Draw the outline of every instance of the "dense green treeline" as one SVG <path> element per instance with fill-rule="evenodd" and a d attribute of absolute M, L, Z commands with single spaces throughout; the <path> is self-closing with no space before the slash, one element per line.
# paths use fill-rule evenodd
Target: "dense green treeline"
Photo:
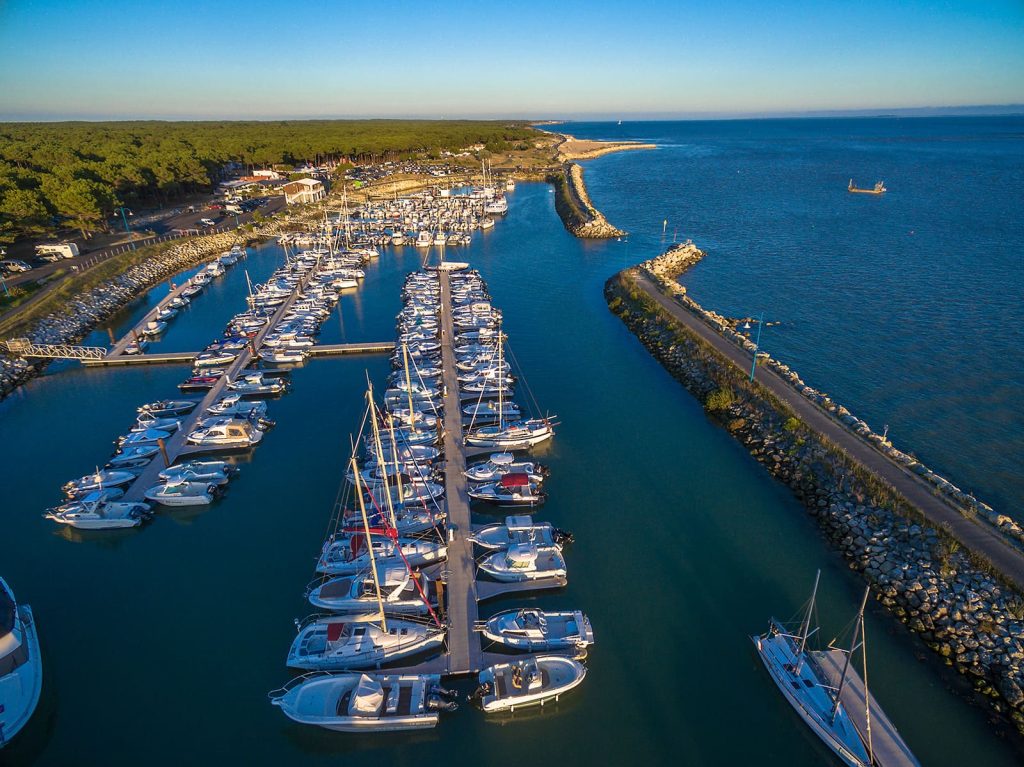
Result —
<path fill-rule="evenodd" d="M 357 162 L 428 154 L 482 144 L 491 152 L 529 144 L 532 132 L 525 124 L 482 121 L 359 120 L 355 121 L 203 122 L 126 122 L 0 123 L 0 242 L 51 229 L 58 218 L 71 223 L 86 235 L 104 228 L 106 221 L 119 205 L 160 205 L 183 195 L 211 188 L 224 164 L 232 162 L 255 166 L 347 159 Z"/>

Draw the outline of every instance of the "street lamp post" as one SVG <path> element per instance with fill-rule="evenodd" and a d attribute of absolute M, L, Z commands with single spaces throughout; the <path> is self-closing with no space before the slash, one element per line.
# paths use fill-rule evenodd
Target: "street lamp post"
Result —
<path fill-rule="evenodd" d="M 115 209 L 120 212 L 122 218 L 126 233 L 131 233 L 131 231 L 128 222 L 127 223 L 126 211 L 130 213 L 131 211 L 127 209 L 123 206 Z"/>
<path fill-rule="evenodd" d="M 755 343 L 755 347 L 749 380 L 753 383 L 756 368 L 761 330 L 763 326 L 763 311 L 760 315 L 758 322 L 758 330 Z"/>

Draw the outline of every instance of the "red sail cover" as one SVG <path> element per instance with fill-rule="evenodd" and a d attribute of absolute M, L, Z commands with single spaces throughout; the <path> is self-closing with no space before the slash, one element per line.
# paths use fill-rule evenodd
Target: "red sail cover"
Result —
<path fill-rule="evenodd" d="M 504 488 L 511 488 L 529 486 L 529 475 L 524 473 L 509 473 L 504 475 L 503 475 L 500 481 L 500 486 Z"/>

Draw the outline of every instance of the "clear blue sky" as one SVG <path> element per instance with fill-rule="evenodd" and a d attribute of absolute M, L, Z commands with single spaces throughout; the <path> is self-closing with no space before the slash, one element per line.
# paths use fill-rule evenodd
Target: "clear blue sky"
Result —
<path fill-rule="evenodd" d="M 843 109 L 1024 103 L 1024 1 L 810 0 L 799 2 L 763 0 L 558 0 L 410 2 L 403 0 L 264 1 L 194 0 L 0 0 L 0 119 L 193 118 L 411 116 L 498 116 L 549 117 L 720 114 Z"/>

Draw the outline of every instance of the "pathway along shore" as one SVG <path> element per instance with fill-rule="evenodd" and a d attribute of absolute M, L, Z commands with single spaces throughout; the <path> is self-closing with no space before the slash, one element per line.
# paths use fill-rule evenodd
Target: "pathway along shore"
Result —
<path fill-rule="evenodd" d="M 1024 553 L 998 530 L 954 508 L 929 485 L 878 450 L 805 396 L 774 370 L 759 363 L 753 384 L 748 381 L 753 356 L 725 337 L 700 316 L 673 278 L 705 255 L 690 243 L 610 278 L 604 291 L 610 308 L 669 371 L 778 479 L 789 486 L 856 570 L 870 580 L 880 601 L 946 661 L 967 676 L 997 712 L 1011 719 L 1020 732 L 1024 731 Z"/>

